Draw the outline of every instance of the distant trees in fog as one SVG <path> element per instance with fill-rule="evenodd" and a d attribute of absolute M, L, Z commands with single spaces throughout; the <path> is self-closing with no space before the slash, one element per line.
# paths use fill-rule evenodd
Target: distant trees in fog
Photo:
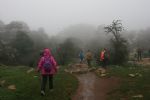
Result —
<path fill-rule="evenodd" d="M 104 29 L 103 25 L 98 26 L 98 27 L 87 24 L 79 24 L 70 26 L 66 28 L 54 36 L 50 36 L 45 32 L 43 28 L 39 28 L 38 30 L 31 30 L 27 24 L 23 22 L 17 21 L 13 21 L 7 24 L 6 24 L 1 21 L 0 22 L 0 63 L 5 64 L 21 64 L 25 65 L 36 66 L 36 64 L 39 59 L 39 55 L 40 51 L 44 48 L 51 48 L 52 52 L 59 64 L 65 64 L 71 61 L 75 58 L 78 57 L 78 52 L 82 49 L 85 53 L 89 48 L 93 53 L 97 60 L 101 49 L 105 47 L 109 49 L 111 51 L 113 59 L 113 62 L 124 62 L 126 59 L 128 54 L 127 49 L 127 47 L 131 53 L 133 49 L 139 48 L 139 47 L 144 49 L 145 50 L 149 50 L 150 48 L 150 28 L 144 30 L 138 31 L 122 31 L 122 27 L 120 21 L 116 20 L 110 25 L 109 25 Z M 107 31 L 107 33 L 111 33 L 113 35 L 106 35 L 105 31 Z"/>

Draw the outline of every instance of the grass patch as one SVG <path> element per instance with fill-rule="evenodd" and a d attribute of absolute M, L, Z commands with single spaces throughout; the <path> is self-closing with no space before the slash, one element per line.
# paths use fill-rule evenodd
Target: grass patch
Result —
<path fill-rule="evenodd" d="M 150 76 L 150 67 L 146 66 L 148 67 L 141 66 L 131 65 L 126 65 L 124 66 L 111 66 L 109 72 L 111 76 L 113 76 L 120 77 L 121 81 L 121 82 L 120 86 L 116 89 L 115 89 L 109 93 L 107 93 L 111 96 L 107 99 L 110 100 L 150 100 L 150 78 L 149 80 Z M 129 76 L 129 74 L 135 74 L 138 73 L 142 75 L 138 76 L 138 75 L 134 77 Z M 136 95 L 140 95 L 144 96 L 140 98 L 141 97 L 132 97 Z"/>
<path fill-rule="evenodd" d="M 76 78 L 68 73 L 66 73 L 63 71 L 63 67 L 61 67 L 58 73 L 54 77 L 54 91 L 52 92 L 48 91 L 48 88 L 46 91 L 46 96 L 42 97 L 40 94 L 40 77 L 39 73 L 34 72 L 34 71 L 28 74 L 25 72 L 30 68 L 28 67 L 19 66 L 17 67 L 8 66 L 10 67 L 4 66 L 0 66 L 0 81 L 4 80 L 6 81 L 4 85 L 0 87 L 0 100 L 69 100 L 71 99 L 71 95 L 75 92 L 78 83 Z M 16 90 L 13 91 L 8 89 L 7 86 L 13 84 L 16 86 Z M 33 77 L 36 75 L 38 77 Z"/>

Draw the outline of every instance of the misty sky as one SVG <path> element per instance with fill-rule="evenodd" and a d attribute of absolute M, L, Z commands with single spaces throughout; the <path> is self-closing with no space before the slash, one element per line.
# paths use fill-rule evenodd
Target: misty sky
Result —
<path fill-rule="evenodd" d="M 150 27 L 150 0 L 0 0 L 0 20 L 1 20 L 7 24 L 11 21 L 23 21 L 27 23 L 31 29 L 36 29 L 40 27 L 43 27 L 46 31 L 46 32 L 50 34 L 54 34 L 60 31 L 64 28 L 74 24 L 85 24 L 100 25 L 105 24 L 105 25 L 109 24 L 115 19 L 121 19 L 125 29 L 129 30 L 144 29 L 148 27 Z"/>

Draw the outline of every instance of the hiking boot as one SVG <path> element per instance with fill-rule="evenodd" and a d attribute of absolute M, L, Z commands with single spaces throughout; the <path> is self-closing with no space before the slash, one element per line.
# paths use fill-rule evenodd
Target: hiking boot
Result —
<path fill-rule="evenodd" d="M 41 95 L 44 96 L 45 94 L 45 92 L 43 91 L 41 91 Z"/>

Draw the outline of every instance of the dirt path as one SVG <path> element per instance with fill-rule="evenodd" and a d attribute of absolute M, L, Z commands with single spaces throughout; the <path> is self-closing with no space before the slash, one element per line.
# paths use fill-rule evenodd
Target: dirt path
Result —
<path fill-rule="evenodd" d="M 72 100 L 106 100 L 107 96 L 107 93 L 113 89 L 113 88 L 117 86 L 118 82 L 119 79 L 115 78 L 116 77 L 106 78 L 98 78 L 94 73 L 90 72 L 89 72 L 85 74 L 82 74 L 76 75 L 79 81 L 79 85 L 76 95 L 73 96 Z"/>
<path fill-rule="evenodd" d="M 146 65 L 150 65 L 150 58 L 142 58 L 142 61 L 136 62 L 137 64 Z"/>

